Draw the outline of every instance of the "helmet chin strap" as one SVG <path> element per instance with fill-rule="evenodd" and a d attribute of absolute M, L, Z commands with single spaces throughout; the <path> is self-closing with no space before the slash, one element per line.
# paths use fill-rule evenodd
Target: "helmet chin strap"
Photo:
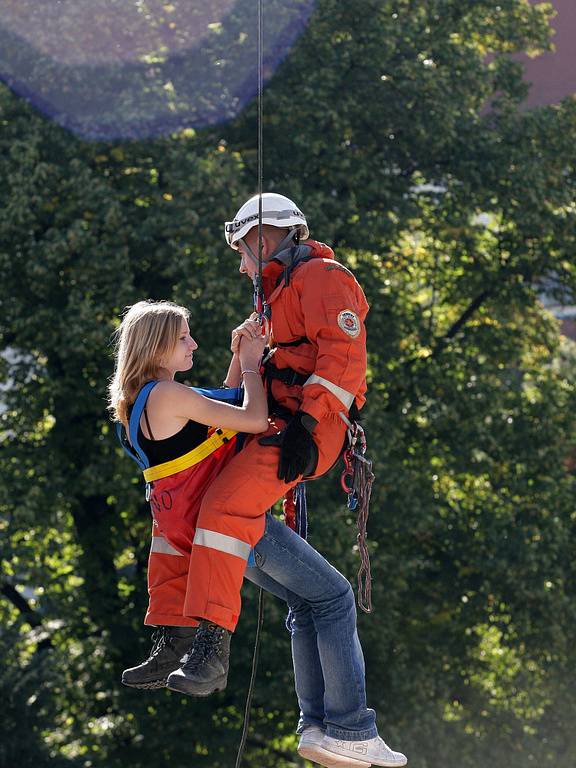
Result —
<path fill-rule="evenodd" d="M 256 270 L 252 278 L 254 289 L 254 306 L 257 312 L 263 312 L 266 316 L 265 303 L 265 298 L 261 293 L 259 260 L 257 256 L 244 238 L 240 238 L 238 241 L 254 264 Z M 298 228 L 292 228 L 276 247 L 265 263 L 267 263 L 291 244 L 298 244 L 299 236 Z"/>
<path fill-rule="evenodd" d="M 266 259 L 265 263 L 267 263 L 283 250 L 291 243 L 297 244 L 298 240 L 298 233 L 297 228 L 293 228 L 288 233 L 276 247 L 269 257 Z M 252 260 L 254 264 L 258 267 L 258 257 L 243 237 L 238 240 L 238 241 L 243 247 L 248 255 Z"/>
<path fill-rule="evenodd" d="M 257 312 L 259 312 L 260 298 L 260 268 L 258 256 L 254 252 L 244 238 L 240 238 L 238 242 L 243 248 L 246 254 L 252 261 L 255 268 L 256 268 L 252 279 L 254 290 L 254 307 Z"/>
<path fill-rule="evenodd" d="M 252 260 L 258 268 L 258 257 L 253 251 L 244 238 L 240 238 L 238 241 L 243 247 L 246 253 Z"/>
<path fill-rule="evenodd" d="M 299 240 L 298 232 L 297 228 L 292 228 L 279 244 L 277 246 L 269 258 L 269 260 L 273 259 L 277 255 L 286 248 L 287 248 L 290 243 L 297 245 Z"/>

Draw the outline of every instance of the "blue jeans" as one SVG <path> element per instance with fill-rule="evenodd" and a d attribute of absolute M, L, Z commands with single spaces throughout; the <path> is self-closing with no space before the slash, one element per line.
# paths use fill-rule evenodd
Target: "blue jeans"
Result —
<path fill-rule="evenodd" d="M 300 718 L 296 732 L 301 733 L 307 726 L 315 725 L 325 729 L 328 736 L 348 740 L 364 740 L 378 736 L 374 711 L 366 706 L 364 658 L 357 633 L 355 599 L 350 583 L 311 546 L 282 522 L 267 512 L 265 533 L 254 548 L 255 566 L 246 568 L 246 578 L 285 601 L 292 612 L 291 627 L 292 649 L 296 692 L 300 708 Z"/>

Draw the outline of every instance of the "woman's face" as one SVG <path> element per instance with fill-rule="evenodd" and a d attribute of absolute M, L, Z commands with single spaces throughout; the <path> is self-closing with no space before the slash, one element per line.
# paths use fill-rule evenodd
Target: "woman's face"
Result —
<path fill-rule="evenodd" d="M 171 354 L 163 361 L 164 367 L 172 373 L 188 371 L 193 366 L 193 352 L 199 347 L 191 336 L 189 327 L 187 321 L 183 318 L 181 323 L 180 334 L 175 347 Z"/>

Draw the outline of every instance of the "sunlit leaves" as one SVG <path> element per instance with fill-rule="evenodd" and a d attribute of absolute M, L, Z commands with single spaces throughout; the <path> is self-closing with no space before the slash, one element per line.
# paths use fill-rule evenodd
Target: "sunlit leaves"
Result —
<path fill-rule="evenodd" d="M 572 768 L 576 751 L 570 714 L 576 705 L 569 681 L 574 665 L 574 458 L 576 449 L 574 344 L 560 338 L 558 324 L 538 301 L 541 286 L 563 301 L 574 294 L 576 110 L 572 102 L 527 114 L 516 109 L 524 88 L 506 52 L 547 46 L 546 6 L 513 0 L 499 2 L 403 0 L 359 4 L 323 1 L 300 44 L 265 93 L 265 184 L 302 202 L 315 236 L 335 245 L 339 258 L 352 268 L 368 294 L 369 394 L 364 420 L 377 477 L 369 526 L 375 614 L 358 618 L 366 658 L 369 700 L 386 740 L 406 750 L 413 765 L 471 768 L 488 761 L 495 767 Z M 25 728 L 34 760 L 118 768 L 192 763 L 200 768 L 230 768 L 237 746 L 254 633 L 255 592 L 245 589 L 243 615 L 234 643 L 229 691 L 204 703 L 160 691 L 149 694 L 120 687 L 120 670 L 146 657 L 150 634 L 142 627 L 150 524 L 140 477 L 115 444 L 106 412 L 106 381 L 111 372 L 110 336 L 124 307 L 141 298 L 172 298 L 191 307 L 193 333 L 201 345 L 190 380 L 204 385 L 220 382 L 227 361 L 228 330 L 251 308 L 251 293 L 222 237 L 222 223 L 256 187 L 255 110 L 250 107 L 235 124 L 200 134 L 189 128 L 162 141 L 90 145 L 79 142 L 48 124 L 3 90 L 0 207 L 0 335 L 11 354 L 2 358 L 0 534 L 2 538 L 2 652 L 6 667 L 0 678 L 16 719 L 6 719 L 0 742 L 22 751 L 18 728 Z M 284 605 L 269 598 L 246 765 L 288 767 L 296 760 L 293 730 L 297 717 Z M 309 487 L 311 541 L 354 582 L 357 566 L 355 523 L 334 475 Z"/>

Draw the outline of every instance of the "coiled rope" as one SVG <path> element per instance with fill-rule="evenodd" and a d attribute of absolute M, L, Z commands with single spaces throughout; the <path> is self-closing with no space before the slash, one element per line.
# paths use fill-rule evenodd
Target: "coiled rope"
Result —
<path fill-rule="evenodd" d="M 366 455 L 367 444 L 364 430 L 358 421 L 350 421 L 345 418 L 348 428 L 348 448 L 344 451 L 343 458 L 345 466 L 341 476 L 341 485 L 348 498 L 347 505 L 350 511 L 356 511 L 357 525 L 357 544 L 361 562 L 357 577 L 358 589 L 357 601 L 360 608 L 366 613 L 372 613 L 371 590 L 371 575 L 369 554 L 367 542 L 367 525 L 372 485 L 375 478 L 372 468 L 372 462 Z"/>
<path fill-rule="evenodd" d="M 357 462 L 353 483 L 354 492 L 358 501 L 357 510 L 357 525 L 358 529 L 357 542 L 361 563 L 357 576 L 358 592 L 357 598 L 359 607 L 366 613 L 372 613 L 371 588 L 371 577 L 370 562 L 367 541 L 367 523 L 369 512 L 369 507 L 372 485 L 375 477 L 372 471 L 372 461 L 364 456 L 356 454 L 355 458 Z"/>

